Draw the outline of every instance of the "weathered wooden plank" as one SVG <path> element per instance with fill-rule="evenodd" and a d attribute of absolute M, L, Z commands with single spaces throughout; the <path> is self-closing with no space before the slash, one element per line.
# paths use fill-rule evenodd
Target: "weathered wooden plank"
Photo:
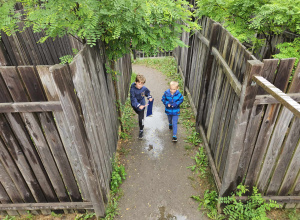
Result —
<path fill-rule="evenodd" d="M 108 167 L 109 159 L 103 150 L 105 149 L 108 150 L 107 142 L 106 137 L 102 134 L 105 129 L 103 126 L 103 121 L 98 121 L 101 116 L 98 115 L 102 113 L 96 110 L 95 101 L 101 97 L 96 98 L 95 94 L 93 90 L 93 86 L 90 77 L 90 69 L 84 64 L 91 60 L 82 60 L 88 55 L 87 51 L 88 47 L 85 47 L 82 52 L 82 53 L 77 55 L 74 61 L 70 66 L 70 71 L 72 75 L 73 80 L 75 89 L 81 104 L 82 111 L 83 111 L 85 127 L 89 139 L 91 143 L 91 152 L 92 159 L 96 166 L 97 166 L 98 180 L 101 184 L 102 196 L 106 196 L 109 191 L 109 171 Z M 100 126 L 103 128 L 98 130 L 98 126 Z M 96 113 L 99 117 L 96 117 Z"/>
<path fill-rule="evenodd" d="M 18 190 L 13 181 L 5 169 L 1 161 L 0 164 L 0 182 L 11 200 L 14 203 L 22 203 L 24 202 Z M 26 214 L 26 212 L 22 211 L 21 210 L 20 214 Z"/>
<path fill-rule="evenodd" d="M 296 115 L 298 117 L 300 117 L 300 104 L 299 104 L 286 94 L 276 87 L 271 83 L 262 77 L 258 76 L 254 76 L 253 80 L 259 85 L 262 87 L 273 96 L 277 100 L 283 105 Z"/>
<path fill-rule="evenodd" d="M 62 109 L 61 105 L 59 101 L 53 101 L 55 102 L 48 101 L 50 102 L 32 102 L 12 103 L 0 103 L 0 113 L 19 112 L 37 112 L 56 111 L 62 111 Z"/>
<path fill-rule="evenodd" d="M 5 119 L 4 115 L 0 114 L 0 134 L 6 146 L 10 153 L 10 154 L 23 177 L 26 182 L 26 184 L 22 183 L 18 184 L 22 187 L 28 185 L 29 188 L 37 203 L 38 202 L 46 202 L 46 199 L 37 179 L 28 163 L 24 154 L 9 125 L 7 120 Z M 50 209 L 49 212 L 43 212 L 43 214 L 46 214 L 50 212 Z M 5 152 L 4 148 L 1 153 Z M 9 156 L 5 156 L 7 157 L 2 157 L 5 158 L 9 158 Z M 34 159 L 33 155 L 31 159 Z"/>
<path fill-rule="evenodd" d="M 280 102 L 275 98 L 271 95 L 257 95 L 255 99 L 255 101 L 254 105 L 273 104 L 279 104 Z M 286 93 L 286 95 L 293 99 L 295 101 L 299 103 L 300 101 L 300 93 Z"/>
<path fill-rule="evenodd" d="M 219 193 L 221 186 L 221 182 L 216 168 L 214 160 L 211 154 L 211 150 L 210 150 L 208 141 L 207 140 L 206 135 L 202 126 L 201 124 L 199 128 L 201 136 L 204 142 L 205 149 L 208 156 L 209 162 L 213 175 L 218 191 Z"/>
<path fill-rule="evenodd" d="M 60 174 L 58 170 L 47 142 L 44 136 L 42 128 L 40 127 L 40 123 L 37 117 L 30 113 L 20 113 L 21 116 L 29 133 L 37 148 L 42 161 L 45 168 L 56 193 L 60 201 L 69 201 L 69 198 L 66 192 L 66 190 Z M 15 101 L 19 101 L 24 102 L 29 101 L 24 88 L 15 67 L 2 67 L 0 70 L 2 76 L 5 81 L 14 100 Z"/>
<path fill-rule="evenodd" d="M 44 134 L 46 138 L 57 166 L 65 184 L 68 190 L 68 193 L 72 201 L 82 201 L 76 182 L 74 178 L 73 173 L 66 155 L 64 147 L 62 143 L 55 124 L 53 117 L 51 113 L 37 113 L 39 119 L 43 128 Z M 47 100 L 44 95 L 44 92 L 41 85 L 35 69 L 31 66 L 24 67 L 18 67 L 19 72 L 31 100 L 34 101 L 45 101 Z"/>
<path fill-rule="evenodd" d="M 237 178 L 242 179 L 245 175 L 249 166 L 249 165 L 254 148 L 256 140 L 259 130 L 261 122 L 261 119 L 264 111 L 264 107 L 261 105 L 255 105 L 255 102 L 250 116 L 245 138 L 243 145 L 243 151 L 241 156 L 237 173 Z M 262 71 L 262 76 L 269 80 L 273 82 L 275 77 L 275 72 L 277 69 L 278 64 L 278 60 L 264 60 L 264 65 Z M 265 90 L 262 90 L 259 86 L 257 93 L 258 94 L 263 94 Z M 250 183 L 247 178 L 246 183 L 246 185 L 250 184 Z M 251 180 L 251 174 L 250 175 L 245 177 L 249 177 Z M 250 170 L 249 172 L 250 174 L 252 172 Z M 250 186 L 251 188 L 252 186 L 253 182 Z"/>
<path fill-rule="evenodd" d="M 291 125 L 285 141 L 284 142 L 282 153 L 280 153 L 280 154 L 277 165 L 274 171 L 274 173 L 269 185 L 267 192 L 267 194 L 273 194 L 277 193 L 282 182 L 285 172 L 289 164 L 291 160 L 292 162 L 293 152 L 295 151 L 300 135 L 300 118 L 294 118 Z M 294 74 L 293 80 L 289 89 L 289 92 L 299 92 L 300 88 L 299 84 L 300 80 L 300 66 L 298 63 L 298 66 Z M 292 113 L 287 110 L 283 109 L 282 111 L 288 111 L 292 116 Z M 289 120 L 284 123 L 289 124 Z M 285 117 L 280 117 L 285 120 Z"/>
<path fill-rule="evenodd" d="M 217 75 L 217 73 L 216 75 L 217 69 L 216 68 L 214 72 L 212 72 L 213 63 L 216 64 L 214 61 L 214 57 L 212 56 L 211 51 L 212 47 L 216 45 L 221 27 L 221 25 L 217 23 L 214 23 L 212 27 L 212 31 L 209 42 L 209 46 L 206 52 L 208 54 L 202 53 L 202 55 L 200 51 L 203 60 L 201 64 L 203 71 L 201 75 L 203 74 L 201 82 L 200 94 L 198 99 L 197 100 L 197 114 L 196 121 L 202 121 L 203 116 L 205 116 L 207 111 L 207 108 L 205 111 L 205 107 L 200 104 L 201 103 L 205 104 L 210 101 L 209 94 L 213 94 L 212 90 L 208 88 L 210 88 L 214 87 L 211 83 L 211 79 L 216 79 Z M 194 86 L 198 87 L 198 83 Z M 208 142 L 209 140 L 209 135 L 208 137 Z M 213 80 L 214 84 L 215 80 Z M 204 46 L 203 44 L 200 45 Z M 212 93 L 209 92 L 211 91 Z"/>
<path fill-rule="evenodd" d="M 36 42 L 37 42 L 34 35 L 36 34 L 34 33 L 33 32 L 32 28 L 28 28 L 26 29 L 27 33 L 28 39 L 31 43 L 33 50 L 33 54 L 35 54 L 35 65 L 42 64 L 46 61 L 44 61 L 44 56 L 39 49 L 39 47 Z"/>
<path fill-rule="evenodd" d="M 10 65 L 10 61 L 8 56 L 7 55 L 7 50 L 6 52 L 5 48 L 1 40 L 0 42 L 0 66 L 6 66 Z"/>
<path fill-rule="evenodd" d="M 10 36 L 8 36 L 9 41 L 15 56 L 16 57 L 17 65 L 25 65 L 25 62 L 21 47 L 19 43 L 17 38 L 16 33 L 14 33 Z"/>
<path fill-rule="evenodd" d="M 223 196 L 229 193 L 232 189 L 236 187 L 235 184 L 236 172 L 238 167 L 238 163 L 240 158 L 242 145 L 244 140 L 245 132 L 246 130 L 248 117 L 251 112 L 255 98 L 257 87 L 251 86 L 252 79 L 252 75 L 259 73 L 262 68 L 263 64 L 259 61 L 255 60 L 251 60 L 247 62 L 247 70 L 244 77 L 239 106 L 238 108 L 237 115 L 235 121 L 235 126 L 231 135 L 231 139 L 228 152 L 227 160 L 224 172 L 224 176 L 221 189 L 220 191 L 220 195 Z"/>
<path fill-rule="evenodd" d="M 74 141 L 84 173 L 87 184 L 89 190 L 92 203 L 97 217 L 100 216 L 104 216 L 105 210 L 102 194 L 95 175 L 94 165 L 91 164 L 92 160 L 91 155 L 92 152 L 90 151 L 91 147 L 82 121 L 79 113 L 76 106 L 76 99 L 73 88 L 65 84 L 65 78 L 68 73 L 68 67 L 66 66 L 56 65 L 52 67 L 51 66 L 50 70 L 56 86 L 59 97 L 60 98 L 69 127 L 72 127 L 71 131 Z"/>
<path fill-rule="evenodd" d="M 16 58 L 14 54 L 14 52 L 11 46 L 7 35 L 2 31 L 1 32 L 1 39 L 6 49 L 8 55 L 11 62 L 10 65 L 14 65 L 14 66 L 18 65 Z"/>
<path fill-rule="evenodd" d="M 69 209 L 93 209 L 93 206 L 91 202 L 62 202 L 58 203 L 35 203 L 11 204 L 0 204 L 0 210 L 41 210 L 48 209 L 52 210 Z"/>
<path fill-rule="evenodd" d="M 78 154 L 74 145 L 73 137 L 72 136 L 68 125 L 67 120 L 63 112 L 53 112 L 58 130 L 63 143 L 70 162 L 80 190 L 82 197 L 84 201 L 91 201 L 87 185 L 79 158 Z M 56 89 L 51 77 L 51 73 L 49 70 L 50 66 L 36 66 L 37 70 L 42 83 L 44 88 L 44 90 L 48 100 L 54 101 L 58 101 L 59 99 Z"/>
<path fill-rule="evenodd" d="M 0 200 L 1 204 L 7 204 L 12 203 L 10 198 L 9 197 L 7 193 L 3 187 L 1 183 L 1 180 L 0 183 Z M 7 214 L 11 216 L 14 216 L 19 215 L 17 211 L 7 211 Z M 5 217 L 6 213 L 0 213 L 4 215 Z"/>
<path fill-rule="evenodd" d="M 220 54 L 219 53 L 215 48 L 212 48 L 212 50 L 213 54 L 217 57 L 224 68 L 225 69 L 225 73 L 231 85 L 238 96 L 240 96 L 241 88 L 241 84 L 237 78 L 235 76 L 231 69 L 227 64 Z"/>
<path fill-rule="evenodd" d="M 293 114 L 290 110 L 284 107 L 283 107 L 277 118 L 276 126 L 274 128 L 272 136 L 270 140 L 268 149 L 265 158 L 264 162 L 264 166 L 268 166 L 268 169 L 264 169 L 262 170 L 260 176 L 264 175 L 266 179 L 268 179 L 273 176 L 274 178 L 278 180 L 278 182 L 281 182 L 279 176 L 280 178 L 281 174 L 274 176 L 276 174 L 271 174 L 276 167 L 276 162 L 282 153 L 281 153 L 283 149 L 282 146 L 283 141 L 286 136 L 287 131 L 291 121 L 294 115 Z M 276 183 L 278 184 L 278 186 L 273 189 L 273 184 L 269 183 L 271 184 L 268 188 L 268 195 L 274 195 L 276 194 L 276 190 L 275 188 L 278 190 L 279 186 L 280 183 Z M 263 183 L 260 188 L 263 190 L 266 189 L 268 182 Z M 300 92 L 300 87 L 292 89 L 297 89 L 291 92 Z M 298 142 L 296 139 L 294 144 Z M 288 141 L 287 144 L 289 144 Z M 294 149 L 291 150 L 294 151 Z M 288 163 L 288 161 L 285 162 Z"/>
<path fill-rule="evenodd" d="M 295 152 L 294 152 L 292 160 L 290 162 L 288 169 L 285 174 L 284 179 L 282 183 L 278 192 L 278 195 L 283 196 L 290 195 L 288 194 L 292 193 L 292 195 L 299 195 L 299 182 L 300 182 L 299 178 L 300 160 L 300 142 L 298 142 L 296 148 Z M 295 193 L 295 189 L 297 186 L 297 190 Z M 293 188 L 294 186 L 294 190 Z"/>
<path fill-rule="evenodd" d="M 252 187 L 259 177 L 259 174 L 265 153 L 267 149 L 268 144 L 277 116 L 279 109 L 279 105 L 275 104 L 270 104 L 272 105 L 268 105 L 265 111 L 264 116 L 262 120 L 259 133 L 257 137 L 251 161 L 248 169 L 248 173 L 246 179 L 246 184 Z M 288 69 L 290 61 L 286 59 L 282 59 L 278 67 L 275 80 L 274 81 L 274 85 L 285 91 L 288 81 L 289 75 L 290 69 Z"/>
<path fill-rule="evenodd" d="M 6 116 L 7 120 L 9 123 L 13 132 L 6 133 L 3 136 L 7 139 L 3 139 L 5 140 L 9 147 L 11 144 L 15 148 L 14 152 L 23 152 L 26 156 L 28 162 L 32 168 L 28 168 L 25 161 L 26 159 L 22 160 L 22 154 L 17 153 L 12 155 L 18 156 L 17 162 L 28 172 L 32 170 L 39 184 L 43 191 L 45 196 L 49 202 L 56 202 L 57 200 L 56 196 L 52 188 L 49 180 L 46 175 L 46 174 L 35 147 L 31 141 L 30 137 L 27 133 L 26 129 L 19 114 L 13 114 L 7 113 Z M 11 102 L 12 100 L 10 95 L 6 88 L 4 81 L 0 77 L 0 86 L 1 90 L 0 97 L 0 102 L 2 103 L 7 102 Z M 4 127 L 7 125 L 5 121 L 2 121 L 1 124 L 2 127 L 1 132 L 7 132 L 9 128 Z M 24 176 L 29 178 L 33 185 L 35 184 L 34 180 L 29 173 Z M 15 140 L 13 135 L 8 135 L 14 133 L 17 140 Z M 38 196 L 36 196 L 37 201 L 38 200 Z M 28 180 L 25 178 L 26 182 Z M 37 190 L 39 188 L 34 188 Z M 19 146 L 18 141 L 20 144 Z M 20 145 L 21 149 L 19 147 Z"/>
<path fill-rule="evenodd" d="M 215 122 L 218 126 L 214 130 L 214 138 L 215 152 L 215 159 L 217 168 L 219 171 L 220 178 L 224 171 L 225 163 L 224 159 L 226 157 L 228 150 L 228 145 L 227 141 L 230 134 L 234 118 L 231 117 L 235 117 L 235 113 L 237 109 L 237 104 L 236 95 L 227 77 L 225 77 L 224 82 L 226 82 L 225 88 L 222 92 L 222 96 L 225 96 L 220 100 L 223 100 L 221 104 L 217 107 L 221 113 L 221 118 L 217 118 Z M 234 45 L 231 52 L 231 57 L 229 60 L 229 65 L 232 70 L 238 77 L 241 72 L 241 66 L 238 66 L 238 60 L 243 60 L 244 56 L 243 50 L 240 49 L 239 45 L 240 45 L 238 41 L 234 41 L 233 44 Z M 239 63 L 241 65 L 242 62 Z"/>
<path fill-rule="evenodd" d="M 27 185 L 18 169 L 18 168 L 14 163 L 14 162 L 4 144 L 0 138 L 0 159 L 3 165 L 3 166 L 7 171 L 7 172 L 10 176 L 19 192 L 21 197 L 24 202 L 28 202 L 31 203 L 35 202 L 35 200 L 30 191 Z"/>
<path fill-rule="evenodd" d="M 112 158 L 114 153 L 116 149 L 118 136 L 117 130 L 112 126 L 117 124 L 117 122 L 113 120 L 111 112 L 114 108 L 117 113 L 115 104 L 110 101 L 111 98 L 108 89 L 108 84 L 107 86 L 108 81 L 106 79 L 105 73 L 103 69 L 103 64 L 99 61 L 103 60 L 97 49 L 91 48 L 90 52 L 90 61 L 93 57 L 93 63 L 89 65 L 92 67 L 91 76 L 93 80 L 92 81 L 96 97 L 102 97 L 97 104 L 98 109 L 102 111 L 103 115 L 99 120 L 102 125 L 101 120 L 104 120 L 105 129 L 106 133 L 106 137 L 108 140 L 109 153 L 108 157 Z M 127 88 L 127 92 L 129 90 L 130 80 L 131 77 L 129 75 L 127 85 L 123 87 Z M 111 173 L 112 169 L 109 162 L 108 166 Z M 129 57 L 127 62 L 131 62 Z M 101 129 L 101 125 L 99 128 Z M 112 104 L 112 106 L 109 105 Z M 131 67 L 130 63 L 129 64 Z M 131 71 L 130 74 L 131 76 Z"/>
<path fill-rule="evenodd" d="M 300 196 L 262 196 L 262 197 L 267 203 L 270 200 L 277 201 L 275 202 L 282 203 L 299 203 L 300 201 Z M 249 199 L 248 196 L 243 196 L 239 197 L 236 197 L 237 200 L 245 201 Z"/>

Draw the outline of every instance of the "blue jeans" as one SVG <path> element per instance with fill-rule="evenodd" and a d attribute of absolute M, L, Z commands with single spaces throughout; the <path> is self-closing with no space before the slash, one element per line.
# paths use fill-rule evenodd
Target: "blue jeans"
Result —
<path fill-rule="evenodd" d="M 173 136 L 176 136 L 177 134 L 177 124 L 179 116 L 177 114 L 176 116 L 168 115 L 168 120 L 170 125 L 171 124 L 173 128 Z"/>

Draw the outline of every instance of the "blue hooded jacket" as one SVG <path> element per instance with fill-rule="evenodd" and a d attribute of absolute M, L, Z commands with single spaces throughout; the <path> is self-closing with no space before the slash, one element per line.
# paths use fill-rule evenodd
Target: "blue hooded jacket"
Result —
<path fill-rule="evenodd" d="M 131 105 L 133 109 L 137 112 L 138 111 L 143 111 L 138 107 L 141 105 L 145 105 L 145 98 L 143 97 L 152 98 L 151 94 L 150 96 L 150 91 L 144 86 L 140 89 L 136 88 L 136 82 L 132 83 L 130 90 L 130 95 Z"/>
<path fill-rule="evenodd" d="M 180 113 L 180 107 L 179 107 L 181 103 L 182 103 L 184 99 L 181 93 L 180 93 L 178 89 L 173 95 L 170 93 L 170 89 L 169 89 L 165 91 L 161 101 L 164 103 L 165 107 L 165 113 L 168 115 L 179 115 Z M 168 107 L 168 104 L 172 105 L 170 106 L 172 107 Z"/>

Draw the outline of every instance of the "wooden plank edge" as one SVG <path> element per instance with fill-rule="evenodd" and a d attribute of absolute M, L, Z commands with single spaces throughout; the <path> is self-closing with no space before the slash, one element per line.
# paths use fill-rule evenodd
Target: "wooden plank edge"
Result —
<path fill-rule="evenodd" d="M 263 199 L 267 201 L 271 200 L 282 203 L 300 203 L 300 196 L 262 196 Z M 237 200 L 245 201 L 249 199 L 248 198 L 247 196 L 242 196 L 240 197 L 236 197 Z"/>
<path fill-rule="evenodd" d="M 60 202 L 56 203 L 22 203 L 4 204 L 0 204 L 0 210 L 42 210 L 46 209 L 50 210 L 69 209 L 93 209 L 93 204 L 90 202 Z"/>
<path fill-rule="evenodd" d="M 209 40 L 202 35 L 199 31 L 196 31 L 195 33 L 199 40 L 203 43 L 208 47 L 209 47 Z"/>
<path fill-rule="evenodd" d="M 213 175 L 217 188 L 218 192 L 220 192 L 221 185 L 221 181 L 218 174 L 213 158 L 210 151 L 208 142 L 206 138 L 204 130 L 202 126 L 203 125 L 200 125 L 199 130 L 200 130 L 200 134 L 204 142 L 205 149 L 208 156 L 210 167 L 212 171 Z"/>
<path fill-rule="evenodd" d="M 186 86 L 185 90 L 189 100 L 190 105 L 193 111 L 195 118 L 197 115 L 197 110 L 192 100 L 192 98 L 188 88 Z"/>
<path fill-rule="evenodd" d="M 277 100 L 283 105 L 296 115 L 296 116 L 300 118 L 300 104 L 299 104 L 294 100 L 286 94 L 276 87 L 274 85 L 264 78 L 260 76 L 253 76 L 253 80 L 267 92 L 269 93 Z"/>
<path fill-rule="evenodd" d="M 49 101 L 47 102 L 25 102 L 5 103 L 0 103 L 0 113 L 20 112 L 38 112 L 57 111 L 62 111 L 62 109 L 60 101 Z"/>
<path fill-rule="evenodd" d="M 225 70 L 225 74 L 229 81 L 229 82 L 237 95 L 240 96 L 241 92 L 242 85 L 241 84 L 234 74 L 231 69 L 228 65 L 227 63 L 223 58 L 219 52 L 215 47 L 212 47 L 212 52 L 214 56 L 218 59 L 224 68 Z"/>
<path fill-rule="evenodd" d="M 276 104 L 281 103 L 278 100 L 271 95 L 257 95 L 255 98 L 255 100 L 254 105 L 269 104 Z M 300 102 L 300 93 L 286 93 L 286 95 L 291 96 L 289 97 L 295 100 L 293 101 Z"/>

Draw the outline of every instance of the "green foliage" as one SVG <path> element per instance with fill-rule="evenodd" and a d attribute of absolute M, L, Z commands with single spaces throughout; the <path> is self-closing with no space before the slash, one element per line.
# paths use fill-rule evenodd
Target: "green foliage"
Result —
<path fill-rule="evenodd" d="M 288 210 L 287 216 L 289 220 L 299 220 L 300 218 L 300 212 L 298 208 L 298 210 L 294 208 L 295 209 Z"/>
<path fill-rule="evenodd" d="M 198 152 L 197 152 L 195 157 L 191 157 L 195 160 L 195 165 L 193 165 L 186 168 L 193 170 L 191 171 L 196 171 L 196 173 L 200 173 L 200 176 L 204 178 L 207 173 L 208 162 L 206 154 L 204 152 L 204 148 L 202 147 L 200 147 Z"/>
<path fill-rule="evenodd" d="M 107 0 L 50 0 L 46 1 L 30 0 L 21 0 L 25 11 L 26 18 L 25 23 L 26 27 L 32 26 L 35 33 L 44 30 L 46 36 L 39 40 L 43 42 L 49 37 L 63 36 L 67 34 L 73 35 L 85 40 L 90 45 L 95 47 L 97 40 L 105 41 L 108 60 L 113 60 L 130 51 L 130 44 L 134 49 L 150 52 L 161 50 L 172 50 L 179 45 L 183 46 L 183 42 L 179 40 L 178 36 L 184 30 L 188 31 L 192 29 L 198 28 L 197 23 L 192 21 L 188 2 L 184 0 L 113 0 L 115 1 Z M 11 35 L 11 30 L 17 30 L 17 19 L 21 15 L 15 15 L 13 6 L 18 0 L 2 0 L 0 4 L 0 29 Z M 178 20 L 182 20 L 184 24 L 177 22 Z"/>
<path fill-rule="evenodd" d="M 275 58 L 281 59 L 286 58 L 292 58 L 292 57 L 296 58 L 295 67 L 296 67 L 299 61 L 300 53 L 300 38 L 295 38 L 293 42 L 286 42 L 279 44 L 276 46 L 280 51 L 280 53 L 273 56 Z"/>
<path fill-rule="evenodd" d="M 126 175 L 125 169 L 123 165 L 119 165 L 117 159 L 115 158 L 112 162 L 112 167 L 113 169 L 111 179 L 111 185 L 110 183 L 111 188 L 111 192 L 114 194 L 116 194 L 118 192 L 120 184 L 122 183 L 122 181 L 126 179 Z"/>
<path fill-rule="evenodd" d="M 63 56 L 59 58 L 61 62 L 59 63 L 62 64 L 68 64 L 72 62 L 73 60 L 73 56 L 71 55 L 66 55 L 64 56 Z"/>
<path fill-rule="evenodd" d="M 85 220 L 93 218 L 94 220 L 95 213 L 87 213 L 83 214 L 77 214 L 75 218 L 75 220 Z"/>
<path fill-rule="evenodd" d="M 9 215 L 5 216 L 6 217 L 2 220 L 15 220 L 17 218 L 14 216 L 10 216 Z"/>
<path fill-rule="evenodd" d="M 116 157 L 114 157 L 114 159 L 112 162 L 113 169 L 110 186 L 111 188 L 111 190 L 108 204 L 106 208 L 105 214 L 105 218 L 102 219 L 107 220 L 113 220 L 114 218 L 118 213 L 118 202 L 122 195 L 122 193 L 120 189 L 119 188 L 120 185 L 126 178 L 127 173 L 126 175 L 125 169 L 123 165 L 119 165 L 119 163 Z"/>
<path fill-rule="evenodd" d="M 71 55 L 66 55 L 59 58 L 61 62 L 59 63 L 63 65 L 64 64 L 70 64 L 73 60 L 74 56 L 78 53 L 78 50 L 76 48 L 72 48 L 72 50 L 73 54 Z"/>
<path fill-rule="evenodd" d="M 27 216 L 26 214 L 25 219 L 30 220 L 32 220 L 34 216 L 32 215 L 30 211 L 27 211 Z"/>
<path fill-rule="evenodd" d="M 135 114 L 131 106 L 130 98 L 127 99 L 125 105 L 120 105 L 121 113 L 122 111 L 121 121 L 123 128 L 123 129 L 120 133 L 120 138 L 123 139 L 130 139 L 131 137 L 130 133 L 133 127 L 135 127 L 136 123 L 136 121 Z"/>
<path fill-rule="evenodd" d="M 202 199 L 200 196 L 192 196 L 191 198 L 195 199 L 198 203 L 199 201 L 199 205 L 198 209 L 200 210 L 202 207 L 206 209 L 206 215 L 211 219 L 216 219 L 220 220 L 222 219 L 226 219 L 225 216 L 222 215 L 218 213 L 217 207 L 218 203 L 218 195 L 216 191 L 212 191 L 206 190 L 204 193 L 204 195 Z"/>
<path fill-rule="evenodd" d="M 241 201 L 236 199 L 236 195 L 237 196 L 239 197 L 244 195 L 247 191 L 249 191 L 246 186 L 242 185 L 238 185 L 236 193 L 231 196 L 225 197 L 220 198 L 220 202 L 226 204 L 226 206 L 223 210 L 224 214 L 226 215 L 228 219 L 232 219 L 232 220 L 236 219 L 241 220 L 260 219 L 258 220 L 268 219 L 265 211 L 269 211 L 273 208 L 278 208 L 281 206 L 275 202 L 277 201 L 270 200 L 268 203 L 264 200 L 256 187 L 253 187 L 253 191 L 251 195 L 250 195 L 245 203 Z"/>
<path fill-rule="evenodd" d="M 287 30 L 297 33 L 300 33 L 300 21 L 299 6 L 300 0 L 287 0 L 283 1 L 279 0 L 221 0 L 223 1 L 215 0 L 198 0 L 198 9 L 197 14 L 200 16 L 205 15 L 221 23 L 237 38 L 242 42 L 252 42 L 254 49 L 260 47 L 264 40 L 270 45 L 273 37 Z M 260 34 L 265 37 L 262 39 L 257 39 L 255 35 Z M 274 55 L 274 49 L 270 54 Z"/>
<path fill-rule="evenodd" d="M 58 218 L 62 217 L 62 214 L 56 214 L 55 212 L 51 212 L 51 216 L 54 217 L 60 217 Z"/>
<path fill-rule="evenodd" d="M 202 142 L 202 141 L 199 136 L 199 133 L 198 133 L 195 131 L 193 132 L 189 135 L 187 137 L 185 141 L 185 142 L 193 144 L 195 146 L 196 146 L 200 143 Z"/>

